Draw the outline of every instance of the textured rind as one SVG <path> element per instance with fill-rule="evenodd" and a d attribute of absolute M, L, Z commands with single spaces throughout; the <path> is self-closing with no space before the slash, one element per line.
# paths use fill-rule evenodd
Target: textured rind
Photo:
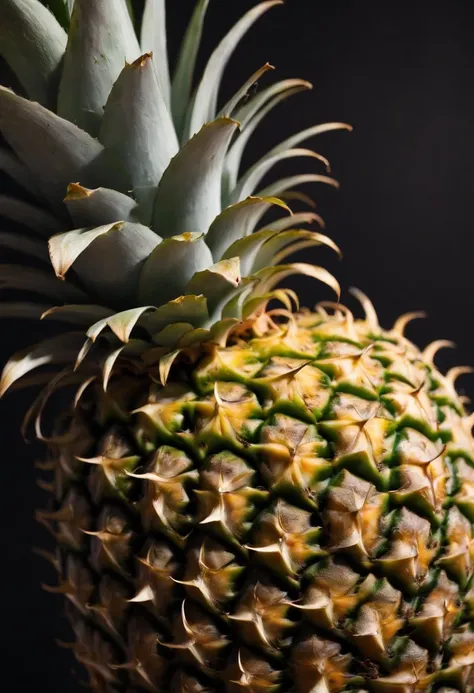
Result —
<path fill-rule="evenodd" d="M 474 451 L 470 420 L 453 386 L 453 377 L 442 376 L 432 364 L 430 349 L 423 354 L 402 336 L 402 328 L 387 332 L 340 311 L 331 316 L 322 308 L 319 313 L 295 315 L 287 326 L 275 325 L 267 315 L 225 346 L 202 344 L 173 366 L 167 386 L 158 385 L 155 371 L 137 378 L 117 369 L 106 394 L 93 386 L 85 390 L 65 428 L 50 442 L 47 469 L 52 470 L 54 502 L 40 517 L 58 539 L 59 550 L 52 560 L 59 573 L 59 591 L 65 594 L 76 639 L 75 657 L 86 666 L 93 688 L 108 693 L 149 691 L 181 693 L 338 693 L 342 691 L 397 693 L 472 691 L 474 687 L 473 587 Z"/>

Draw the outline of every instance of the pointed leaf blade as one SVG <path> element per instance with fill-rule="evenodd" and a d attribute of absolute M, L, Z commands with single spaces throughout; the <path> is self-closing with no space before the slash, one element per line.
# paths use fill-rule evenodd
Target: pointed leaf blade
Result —
<path fill-rule="evenodd" d="M 58 106 L 58 114 L 74 123 L 91 134 L 97 135 L 105 104 L 112 88 L 126 61 L 131 62 L 139 57 L 140 49 L 125 0 L 75 0 L 59 91 Z"/>
<path fill-rule="evenodd" d="M 200 45 L 205 17 L 210 0 L 199 0 L 195 8 L 193 15 L 185 33 L 172 83 L 171 98 L 171 104 L 173 117 L 178 135 L 181 141 L 186 118 L 186 112 L 189 104 L 197 55 Z"/>
<path fill-rule="evenodd" d="M 114 169 L 118 175 L 115 187 L 123 191 L 139 188 L 156 188 L 164 172 L 179 149 L 178 141 L 170 113 L 159 88 L 154 66 L 155 58 L 150 54 L 145 54 L 131 64 L 125 66 L 113 87 L 107 102 L 100 130 L 99 139 L 105 147 L 104 157 L 107 166 Z"/>
<path fill-rule="evenodd" d="M 271 206 L 279 206 L 291 213 L 287 205 L 277 198 L 269 198 L 250 197 L 225 209 L 212 223 L 206 236 L 206 242 L 212 252 L 215 262 L 227 256 L 227 251 L 230 246 L 240 239 L 250 235 L 254 230 L 259 220 Z M 229 257 L 239 255 L 235 253 Z"/>
<path fill-rule="evenodd" d="M 141 33 L 141 51 L 144 53 L 152 52 L 154 60 L 154 66 L 158 80 L 161 95 L 166 105 L 170 107 L 170 79 L 168 62 L 167 47 L 165 0 L 146 0 L 143 17 Z"/>
<path fill-rule="evenodd" d="M 211 223 L 220 212 L 222 166 L 229 143 L 238 126 L 236 122 L 226 118 L 221 118 L 204 126 L 179 152 L 169 165 L 159 184 L 155 201 L 152 227 L 163 236 L 169 237 L 186 233 L 206 233 Z"/>
<path fill-rule="evenodd" d="M 174 323 L 190 323 L 194 327 L 198 327 L 206 322 L 209 317 L 206 298 L 202 295 L 194 295 L 188 294 L 175 299 L 160 307 L 152 313 L 144 315 L 141 322 L 143 326 L 152 336 L 168 325 Z"/>
<path fill-rule="evenodd" d="M 64 195 L 71 180 L 81 180 L 82 184 L 94 187 L 93 165 L 102 150 L 102 145 L 97 141 L 71 123 L 58 117 L 38 104 L 30 102 L 4 88 L 0 88 L 0 131 L 14 151 L 19 159 L 30 171 L 36 184 L 50 204 L 61 207 Z M 46 170 L 48 175 L 43 175 Z"/>
<path fill-rule="evenodd" d="M 204 295 L 207 300 L 208 309 L 211 316 L 213 312 L 217 309 L 218 305 L 225 301 L 234 290 L 239 287 L 241 281 L 240 266 L 239 258 L 235 257 L 228 260 L 221 261 L 201 272 L 196 273 L 186 287 L 186 293 Z"/>
<path fill-rule="evenodd" d="M 325 158 L 309 149 L 295 148 L 277 152 L 272 155 L 266 155 L 260 161 L 253 165 L 241 179 L 232 193 L 231 198 L 234 203 L 246 198 L 248 196 L 253 194 L 256 188 L 265 175 L 271 170 L 271 168 L 281 161 L 292 158 L 299 157 L 306 157 L 315 158 L 321 161 L 328 167 L 330 166 Z"/>
<path fill-rule="evenodd" d="M 270 0 L 261 3 L 247 12 L 222 40 L 211 56 L 207 65 L 196 93 L 196 97 L 192 105 L 192 111 L 189 124 L 187 139 L 200 130 L 204 124 L 214 119 L 216 115 L 218 93 L 224 70 L 231 56 L 241 39 L 259 17 L 274 6 L 282 4 L 281 0 Z"/>
<path fill-rule="evenodd" d="M 241 132 L 227 154 L 224 166 L 223 179 L 223 203 L 227 204 L 236 185 L 243 155 L 248 142 L 255 130 L 263 120 L 279 103 L 293 95 L 311 88 L 311 84 L 302 80 L 291 79 L 278 82 L 254 97 L 235 114 L 235 118 L 241 125 Z"/>
<path fill-rule="evenodd" d="M 204 270 L 213 264 L 212 254 L 205 242 L 203 234 L 186 234 L 166 239 L 158 245 L 150 256 L 145 262 L 141 272 L 138 298 L 140 302 L 161 305 L 181 295 L 185 287 L 195 274 Z"/>
<path fill-rule="evenodd" d="M 112 189 L 106 188 L 89 189 L 75 183 L 68 186 L 67 194 L 64 201 L 73 222 L 77 228 L 94 227 L 115 223 L 119 221 L 134 221 L 134 213 L 137 207 L 136 202 L 130 197 Z"/>
<path fill-rule="evenodd" d="M 0 398 L 18 380 L 23 376 L 35 369 L 48 364 L 57 364 L 73 362 L 82 344 L 84 338 L 82 333 L 78 332 L 69 332 L 44 341 L 36 345 L 14 355 L 7 363 L 3 371 L 0 383 Z"/>
<path fill-rule="evenodd" d="M 161 239 L 148 228 L 136 223 L 125 222 L 103 226 L 96 229 L 80 229 L 57 236 L 50 239 L 50 252 L 53 265 L 59 276 L 63 276 L 72 265 L 76 274 L 87 289 L 108 305 L 123 309 L 133 306 L 136 300 L 141 269 L 144 262 L 159 243 Z"/>
<path fill-rule="evenodd" d="M 57 95 L 60 65 L 66 48 L 67 36 L 64 30 L 50 11 L 37 0 L 2 0 L 0 7 L 0 54 L 13 70 L 30 98 L 54 109 Z"/>

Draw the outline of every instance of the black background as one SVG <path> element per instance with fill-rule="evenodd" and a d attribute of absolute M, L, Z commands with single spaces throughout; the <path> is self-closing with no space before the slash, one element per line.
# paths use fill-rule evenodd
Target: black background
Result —
<path fill-rule="evenodd" d="M 425 309 L 430 319 L 412 324 L 409 335 L 421 345 L 438 338 L 450 338 L 459 345 L 457 351 L 441 353 L 439 365 L 474 364 L 473 292 L 474 76 L 474 8 L 472 0 L 436 2 L 387 0 L 287 0 L 286 6 L 273 9 L 243 41 L 226 73 L 222 96 L 229 96 L 248 75 L 268 60 L 278 67 L 276 78 L 303 77 L 315 83 L 313 91 L 290 99 L 261 126 L 249 149 L 254 158 L 291 133 L 318 122 L 338 119 L 354 124 L 354 133 L 330 133 L 309 144 L 330 158 L 335 176 L 341 181 L 341 190 L 312 189 L 331 235 L 345 252 L 340 264 L 324 251 L 311 252 L 311 261 L 325 262 L 337 275 L 344 288 L 344 301 L 357 310 L 346 289 L 353 284 L 371 296 L 383 324 L 390 325 L 397 315 L 409 310 Z M 76 693 L 81 675 L 69 653 L 56 647 L 54 638 L 69 639 L 61 617 L 61 598 L 43 593 L 40 582 L 54 583 L 54 574 L 30 549 L 43 542 L 44 531 L 35 524 L 33 509 L 43 504 L 43 494 L 35 485 L 34 460 L 39 451 L 32 445 L 25 448 L 18 432 L 21 414 L 30 396 L 25 392 L 14 394 L 1 404 L 2 456 L 0 475 L 1 636 L 2 682 L 5 691 L 47 691 L 51 693 Z M 255 4 L 252 0 L 212 0 L 200 65 L 215 42 L 242 12 Z M 36 338 L 31 326 L 5 321 L 1 328 L 1 359 Z M 171 56 L 175 54 L 194 0 L 168 0 Z M 330 295 L 317 284 L 307 280 L 296 283 L 304 304 L 310 305 Z M 314 164 L 299 161 L 278 167 L 283 176 L 298 170 L 314 170 Z M 465 378 L 466 393 L 474 393 L 474 383 Z"/>

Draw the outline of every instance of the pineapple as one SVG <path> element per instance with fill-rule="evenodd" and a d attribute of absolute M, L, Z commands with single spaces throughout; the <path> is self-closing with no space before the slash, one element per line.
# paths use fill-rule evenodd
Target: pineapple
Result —
<path fill-rule="evenodd" d="M 474 450 L 470 418 L 454 385 L 463 367 L 441 374 L 433 364 L 437 350 L 449 343 L 436 341 L 422 352 L 403 335 L 414 314 L 402 316 L 389 331 L 380 327 L 372 303 L 357 291 L 365 316 L 357 320 L 339 301 L 319 303 L 314 312 L 299 309 L 296 294 L 276 285 L 294 272 L 318 279 L 339 293 L 338 283 L 323 267 L 284 261 L 295 251 L 321 245 L 337 248 L 323 233 L 301 229 L 308 222 L 321 222 L 315 213 L 289 212 L 288 203 L 309 200 L 293 189 L 305 181 L 337 185 L 325 172 L 290 177 L 259 190 L 261 178 L 281 159 L 308 156 L 327 167 L 324 157 L 297 146 L 315 134 L 349 127 L 342 123 L 320 124 L 282 142 L 243 174 L 240 165 L 246 143 L 264 116 L 284 99 L 311 86 L 302 80 L 284 80 L 244 98 L 271 65 L 259 69 L 225 106 L 217 102 L 224 67 L 245 31 L 279 0 L 256 4 L 218 45 L 193 91 L 195 61 L 208 1 L 197 1 L 172 79 L 168 74 L 164 0 L 146 0 L 139 41 L 125 0 L 50 0 L 1 0 L 0 50 L 29 98 L 0 88 L 0 166 L 25 192 L 19 197 L 2 197 L 1 211 L 20 231 L 0 233 L 2 246 L 32 258 L 33 267 L 2 265 L 2 285 L 37 296 L 35 301 L 1 304 L 2 316 L 54 321 L 68 328 L 13 357 L 3 370 L 2 394 L 18 381 L 45 386 L 27 414 L 47 452 L 41 466 L 52 502 L 37 517 L 57 539 L 57 551 L 49 556 L 59 580 L 50 590 L 64 595 L 74 635 L 74 654 L 87 671 L 92 689 L 106 693 L 335 693 L 346 692 L 402 693 L 474 691 Z M 65 395 L 51 431 L 44 430 L 45 408 L 58 390 Z M 270 208 L 285 215 L 265 225 L 260 220 Z"/>

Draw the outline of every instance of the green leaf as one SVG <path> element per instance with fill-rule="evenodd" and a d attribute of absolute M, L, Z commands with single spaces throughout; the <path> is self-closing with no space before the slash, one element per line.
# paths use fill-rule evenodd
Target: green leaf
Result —
<path fill-rule="evenodd" d="M 184 322 L 170 324 L 169 325 L 153 336 L 153 342 L 159 346 L 175 347 L 184 335 L 195 329 L 192 324 Z"/>
<path fill-rule="evenodd" d="M 236 119 L 241 125 L 242 133 L 253 123 L 256 116 L 261 114 L 264 109 L 266 114 L 281 101 L 296 93 L 312 89 L 312 84 L 306 80 L 298 79 L 286 79 L 277 82 L 271 85 L 264 90 L 257 92 L 254 96 L 241 106 L 235 115 Z"/>
<path fill-rule="evenodd" d="M 0 88 L 0 131 L 25 167 L 31 172 L 35 183 L 49 202 L 63 210 L 63 199 L 70 181 L 81 180 L 82 184 L 94 187 L 94 179 L 93 166 L 102 150 L 102 145 L 97 141 L 71 123 L 62 119 L 41 106 L 16 95 L 4 88 Z"/>
<path fill-rule="evenodd" d="M 264 65 L 252 75 L 225 105 L 218 114 L 219 117 L 224 116 L 231 117 L 233 113 L 242 100 L 247 96 L 250 89 L 267 71 L 276 69 L 268 62 Z"/>
<path fill-rule="evenodd" d="M 44 365 L 73 362 L 82 343 L 84 338 L 82 332 L 70 332 L 49 339 L 16 354 L 8 361 L 3 371 L 0 383 L 0 397 L 20 378 L 35 369 Z"/>
<path fill-rule="evenodd" d="M 296 274 L 311 277 L 318 280 L 327 285 L 334 290 L 338 298 L 340 297 L 340 286 L 336 279 L 324 268 L 305 263 L 293 263 L 284 265 L 278 265 L 274 267 L 268 267 L 263 269 L 257 273 L 256 278 L 260 281 L 252 294 L 256 296 L 262 293 L 266 293 L 270 291 L 279 283 L 288 277 Z"/>
<path fill-rule="evenodd" d="M 44 242 L 15 233 L 4 232 L 0 232 L 0 246 L 35 258 L 49 263 L 49 256 L 46 243 Z"/>
<path fill-rule="evenodd" d="M 303 212 L 295 214 L 290 217 L 282 217 L 282 218 L 271 222 L 267 225 L 265 227 L 279 232 L 287 229 L 291 227 L 299 227 L 303 224 L 309 224 L 315 222 L 319 224 L 321 228 L 324 228 L 324 222 L 320 216 L 311 212 Z"/>
<path fill-rule="evenodd" d="M 189 105 L 196 60 L 202 36 L 204 21 L 208 6 L 210 0 L 198 0 L 192 17 L 187 28 L 181 47 L 177 64 L 172 83 L 171 98 L 172 113 L 178 135 L 181 142 L 186 120 L 186 113 Z"/>
<path fill-rule="evenodd" d="M 195 274 L 186 287 L 186 293 L 195 294 L 201 294 L 206 296 L 209 313 L 212 317 L 213 312 L 216 311 L 219 305 L 227 300 L 232 292 L 240 285 L 241 278 L 240 269 L 240 262 L 238 256 L 230 259 L 219 262 L 205 270 Z"/>
<path fill-rule="evenodd" d="M 154 309 L 154 306 L 142 306 L 117 313 L 107 319 L 107 325 L 119 340 L 125 343 L 129 341 L 131 333 L 144 313 Z"/>
<path fill-rule="evenodd" d="M 186 322 L 192 324 L 194 328 L 202 325 L 208 320 L 209 316 L 207 309 L 207 302 L 205 297 L 201 295 L 200 296 L 188 294 L 175 299 L 160 307 L 152 313 L 144 315 L 141 322 L 143 326 L 152 336 L 168 325 L 174 323 L 182 323 Z"/>
<path fill-rule="evenodd" d="M 267 156 L 272 156 L 278 153 L 294 147 L 310 138 L 328 132 L 338 130 L 343 130 L 352 131 L 352 126 L 345 123 L 337 122 L 327 122 L 329 123 L 318 124 L 293 135 L 285 140 L 268 152 Z"/>
<path fill-rule="evenodd" d="M 53 265 L 58 276 L 63 276 L 73 264 L 75 272 L 86 289 L 108 305 L 124 309 L 134 305 L 136 300 L 141 269 L 144 262 L 158 244 L 161 239 L 148 228 L 139 224 L 125 222 L 102 226 L 96 229 L 80 229 L 55 236 L 50 240 L 50 253 Z"/>
<path fill-rule="evenodd" d="M 113 315 L 113 311 L 103 306 L 91 304 L 71 304 L 73 305 L 56 306 L 46 310 L 41 314 L 41 319 L 50 319 L 63 322 L 68 322 L 88 327 L 99 320 L 107 319 Z"/>
<path fill-rule="evenodd" d="M 101 236 L 121 226 L 120 222 L 101 226 L 93 229 L 82 228 L 55 235 L 48 240 L 49 252 L 52 264 L 57 277 L 61 279 L 65 278 L 66 274 L 77 259 L 89 246 L 92 243 Z"/>
<path fill-rule="evenodd" d="M 146 54 L 134 62 L 124 67 L 108 98 L 100 130 L 99 139 L 105 147 L 104 158 L 107 168 L 117 171 L 117 178 L 113 187 L 125 191 L 137 188 L 150 188 L 154 196 L 156 187 L 168 165 L 180 148 L 170 113 L 159 88 L 151 54 Z"/>
<path fill-rule="evenodd" d="M 190 233 L 166 239 L 158 245 L 145 262 L 141 271 L 138 298 L 139 302 L 161 305 L 181 295 L 185 287 L 195 273 L 206 269 L 213 264 L 212 254 L 205 242 L 203 234 L 197 233 L 193 234 Z"/>
<path fill-rule="evenodd" d="M 22 187 L 29 192 L 36 198 L 40 198 L 41 194 L 35 184 L 29 171 L 18 159 L 13 152 L 5 148 L 0 148 L 0 170 L 7 174 L 13 180 Z"/>
<path fill-rule="evenodd" d="M 338 189 L 339 185 L 335 179 L 327 176 L 315 174 L 299 174 L 301 175 L 292 176 L 278 181 L 270 185 L 259 192 L 259 196 L 277 196 L 286 191 L 300 185 L 307 183 L 322 183 L 327 184 Z"/>
<path fill-rule="evenodd" d="M 206 233 L 210 225 L 221 210 L 221 180 L 223 161 L 230 141 L 238 126 L 236 122 L 226 118 L 221 118 L 204 126 L 179 152 L 169 165 L 159 184 L 155 201 L 153 221 L 152 227 L 163 236 L 169 237 L 186 233 Z"/>
<path fill-rule="evenodd" d="M 6 195 L 0 195 L 0 216 L 25 226 L 46 238 L 64 227 L 59 220 L 46 210 L 24 201 L 19 198 L 10 197 Z"/>
<path fill-rule="evenodd" d="M 141 51 L 144 53 L 153 53 L 153 62 L 159 85 L 162 98 L 168 107 L 170 106 L 170 79 L 168 63 L 165 0 L 146 0 L 145 5 L 141 30 Z"/>
<path fill-rule="evenodd" d="M 45 4 L 55 16 L 58 21 L 67 32 L 70 24 L 70 19 L 74 2 L 74 0 L 43 0 L 43 4 Z"/>
<path fill-rule="evenodd" d="M 282 259 L 292 252 L 296 252 L 299 248 L 300 242 L 308 242 L 310 245 L 303 247 L 308 247 L 318 245 L 324 245 L 330 248 L 340 255 L 340 250 L 336 244 L 327 236 L 313 231 L 300 229 L 291 229 L 291 230 L 279 232 L 268 240 L 261 248 L 255 259 L 252 269 L 253 272 L 272 266 L 275 262 L 279 263 Z"/>
<path fill-rule="evenodd" d="M 278 233 L 272 229 L 263 229 L 243 238 L 239 239 L 230 246 L 225 253 L 222 259 L 229 259 L 233 257 L 240 257 L 241 274 L 245 277 L 250 274 L 253 268 L 255 259 L 260 249 L 269 239 Z"/>
<path fill-rule="evenodd" d="M 136 202 L 130 197 L 115 190 L 105 188 L 89 189 L 75 183 L 68 186 L 67 196 L 64 201 L 75 227 L 94 227 L 114 223 L 120 221 L 134 221 L 134 212 L 137 208 Z"/>
<path fill-rule="evenodd" d="M 261 217 L 273 205 L 279 206 L 291 213 L 288 207 L 280 200 L 276 198 L 269 198 L 250 197 L 225 209 L 212 223 L 206 236 L 206 242 L 211 250 L 215 261 L 220 260 L 225 257 L 232 257 L 239 255 L 239 253 L 235 253 L 230 256 L 226 252 L 230 246 L 240 239 L 250 235 Z"/>
<path fill-rule="evenodd" d="M 300 80 L 292 79 L 278 82 L 254 97 L 235 114 L 235 118 L 241 125 L 241 132 L 227 154 L 224 166 L 223 179 L 223 204 L 225 205 L 230 198 L 231 194 L 237 183 L 242 157 L 249 139 L 263 119 L 281 102 L 287 98 L 311 87 L 310 83 Z"/>
<path fill-rule="evenodd" d="M 94 136 L 98 133 L 104 107 L 113 85 L 123 68 L 126 61 L 131 62 L 139 57 L 140 49 L 125 0 L 75 0 L 59 91 L 58 106 L 58 114 L 74 123 Z"/>
<path fill-rule="evenodd" d="M 63 282 L 56 278 L 49 268 L 48 271 L 34 268 L 25 268 L 24 266 L 11 264 L 7 265 L 0 265 L 0 289 L 12 289 L 31 292 L 50 297 L 57 302 L 83 302 L 88 300 L 84 293 L 71 284 Z"/>
<path fill-rule="evenodd" d="M 315 158 L 321 161 L 328 166 L 327 159 L 309 149 L 296 148 L 274 153 L 272 156 L 267 155 L 249 169 L 246 173 L 240 180 L 231 195 L 231 201 L 235 203 L 245 198 L 253 193 L 262 179 L 271 169 L 275 165 L 281 161 L 286 159 L 298 157 L 308 157 Z"/>
<path fill-rule="evenodd" d="M 102 368 L 102 382 L 104 391 L 106 391 L 116 363 L 119 358 L 127 356 L 128 360 L 134 357 L 138 357 L 149 349 L 149 344 L 143 340 L 133 339 L 117 348 L 112 351 L 104 360 Z"/>
<path fill-rule="evenodd" d="M 187 139 L 196 133 L 208 122 L 216 117 L 218 93 L 224 70 L 232 54 L 242 38 L 259 17 L 273 6 L 282 4 L 282 0 L 271 0 L 260 4 L 248 11 L 223 39 L 212 54 L 208 62 L 197 90 L 195 99 L 191 106 L 192 110 L 189 122 L 189 129 L 184 139 Z"/>
<path fill-rule="evenodd" d="M 67 35 L 53 15 L 37 0 L 3 0 L 0 4 L 0 54 L 13 70 L 30 98 L 48 107 L 55 108 L 61 62 L 66 48 Z"/>

